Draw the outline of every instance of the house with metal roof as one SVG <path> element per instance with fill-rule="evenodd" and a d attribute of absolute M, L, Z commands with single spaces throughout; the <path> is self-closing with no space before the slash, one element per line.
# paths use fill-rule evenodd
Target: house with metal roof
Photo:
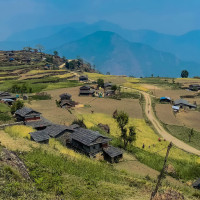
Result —
<path fill-rule="evenodd" d="M 67 126 L 63 125 L 60 125 L 54 124 L 52 125 L 47 127 L 45 130 L 48 134 L 50 137 L 57 138 L 61 136 L 65 133 L 69 133 L 74 131 L 73 129 Z"/>
<path fill-rule="evenodd" d="M 198 189 L 200 189 L 200 178 L 192 184 L 193 188 Z"/>
<path fill-rule="evenodd" d="M 190 104 L 187 100 L 181 99 L 174 101 L 174 106 L 179 106 L 181 108 L 186 108 L 187 107 L 191 109 L 194 108 L 195 109 L 198 107 L 196 105 L 192 104 Z"/>
<path fill-rule="evenodd" d="M 44 130 L 40 131 L 30 133 L 31 139 L 31 140 L 36 142 L 39 143 L 48 144 L 49 142 L 50 137 L 46 131 Z"/>
<path fill-rule="evenodd" d="M 103 151 L 103 148 L 108 146 L 108 142 L 112 140 L 111 139 L 107 137 L 102 135 L 98 132 L 93 131 L 88 129 L 80 128 L 79 129 L 75 129 L 74 132 L 71 133 L 70 138 L 71 139 L 70 143 L 72 147 L 85 154 L 89 156 L 93 157 L 98 153 Z"/>
<path fill-rule="evenodd" d="M 28 121 L 35 120 L 39 120 L 40 118 L 41 113 L 38 112 L 32 109 L 27 107 L 24 107 L 20 109 L 15 112 L 15 116 L 18 122 L 19 121 Z"/>

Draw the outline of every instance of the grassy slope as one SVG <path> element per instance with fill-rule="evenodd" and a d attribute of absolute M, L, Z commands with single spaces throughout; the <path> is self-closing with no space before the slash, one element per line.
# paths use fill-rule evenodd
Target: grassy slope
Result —
<path fill-rule="evenodd" d="M 0 194 L 0 198 L 7 199 L 15 198 L 24 199 L 53 199 L 57 198 L 72 199 L 127 199 L 134 195 L 138 200 L 143 187 L 150 188 L 151 182 L 129 176 L 122 172 L 116 170 L 110 165 L 103 162 L 93 161 L 88 158 L 62 146 L 61 144 L 53 139 L 51 140 L 49 145 L 41 145 L 20 137 L 14 137 L 2 132 L 1 133 L 0 138 L 3 145 L 12 150 L 17 150 L 22 153 L 18 153 L 28 168 L 33 182 L 29 182 L 23 181 L 21 177 L 15 175 L 14 170 L 9 170 L 12 175 L 8 178 L 4 169 L 0 174 L 1 178 L 0 181 L 4 189 Z M 147 199 L 146 192 L 142 199 Z"/>

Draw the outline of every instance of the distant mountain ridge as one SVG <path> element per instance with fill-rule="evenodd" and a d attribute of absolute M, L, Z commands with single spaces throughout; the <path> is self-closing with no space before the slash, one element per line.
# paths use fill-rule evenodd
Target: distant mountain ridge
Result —
<path fill-rule="evenodd" d="M 25 46 L 31 46 L 33 47 L 38 44 L 45 46 L 46 51 L 49 52 L 49 49 L 58 49 L 65 44 L 74 42 L 86 37 L 96 32 L 101 31 L 107 31 L 116 33 L 127 41 L 135 43 L 140 43 L 153 47 L 149 51 L 153 50 L 152 54 L 154 54 L 155 50 L 163 52 L 169 52 L 170 55 L 174 54 L 174 57 L 177 57 L 178 62 L 184 62 L 180 60 L 188 61 L 183 63 L 188 63 L 188 69 L 192 68 L 193 66 L 200 67 L 195 63 L 189 61 L 199 62 L 200 64 L 200 59 L 199 55 L 200 49 L 200 30 L 192 31 L 181 36 L 163 34 L 148 30 L 130 30 L 124 29 L 117 25 L 104 21 L 100 21 L 93 24 L 88 24 L 81 22 L 64 25 L 42 27 L 31 30 L 23 31 L 15 34 L 9 37 L 7 41 L 0 42 L 0 49 L 5 50 L 12 50 L 21 49 Z M 93 52 L 88 50 L 91 54 L 90 56 L 88 55 L 85 57 L 95 57 L 94 62 L 98 67 L 100 63 L 97 58 L 97 55 L 93 55 Z M 68 57 L 72 55 L 74 56 L 70 50 L 68 55 L 65 51 L 65 56 Z M 81 55 L 82 51 L 77 51 L 76 55 Z M 105 62 L 109 60 L 103 57 L 101 58 L 106 60 L 103 61 Z M 151 59 L 149 57 L 148 62 L 151 63 Z M 156 73 L 156 71 L 152 71 L 152 73 Z M 172 67 L 169 64 L 168 68 Z M 107 45 L 108 48 L 111 45 Z M 143 55 L 144 58 L 147 55 Z M 95 39 L 98 40 L 97 36 Z M 105 50 L 108 52 L 109 49 Z M 122 56 L 119 54 L 118 57 Z M 118 53 L 123 53 L 118 51 Z M 137 52 L 134 53 L 137 55 Z"/>
<path fill-rule="evenodd" d="M 151 76 L 152 73 L 156 76 L 166 76 L 170 77 L 174 76 L 179 77 L 181 70 L 185 69 L 189 70 L 191 75 L 195 75 L 196 72 L 200 73 L 200 65 L 196 63 L 192 62 L 185 62 L 179 59 L 172 54 L 156 50 L 149 46 L 144 44 L 138 43 L 133 43 L 126 40 L 117 34 L 112 32 L 106 31 L 99 31 L 82 38 L 82 39 L 73 42 L 67 43 L 53 50 L 59 51 L 61 55 L 68 56 L 68 58 L 72 58 L 80 56 L 92 63 L 96 64 L 98 70 L 104 73 L 109 72 L 116 75 L 133 75 L 138 77 L 141 76 Z"/>

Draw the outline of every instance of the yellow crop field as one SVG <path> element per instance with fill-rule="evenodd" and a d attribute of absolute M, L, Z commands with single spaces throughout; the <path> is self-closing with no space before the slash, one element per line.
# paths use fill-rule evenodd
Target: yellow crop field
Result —
<path fill-rule="evenodd" d="M 67 78 L 73 76 L 73 74 L 71 73 L 67 73 L 62 75 L 56 75 L 52 77 L 61 78 Z"/>
<path fill-rule="evenodd" d="M 30 140 L 30 134 L 28 133 L 36 131 L 31 127 L 26 126 L 22 125 L 14 125 L 16 126 L 7 127 L 5 128 L 5 132 L 9 134 L 10 136 L 15 137 L 29 138 Z"/>
<path fill-rule="evenodd" d="M 58 72 L 67 71 L 65 70 L 32 70 L 28 72 L 27 75 L 34 75 L 42 73 L 49 73 Z"/>
<path fill-rule="evenodd" d="M 145 150 L 152 153 L 156 152 L 168 146 L 169 142 L 162 140 L 160 143 L 158 140 L 159 136 L 146 124 L 145 120 L 141 119 L 137 119 L 129 118 L 129 122 L 128 126 L 132 125 L 136 127 L 136 142 L 132 144 L 137 147 L 142 149 L 143 143 L 145 147 L 144 150 Z M 83 118 L 87 127 L 90 128 L 93 126 L 97 125 L 100 123 L 104 124 L 108 124 L 110 128 L 110 134 L 116 137 L 120 137 L 120 131 L 115 120 L 110 116 L 105 114 L 99 113 L 95 113 L 93 114 L 86 114 L 80 115 L 80 118 Z M 170 157 L 179 160 L 186 160 L 191 161 L 195 158 L 197 162 L 199 162 L 200 164 L 200 158 L 199 158 L 195 156 L 194 157 L 187 153 L 181 150 L 173 147 L 170 153 Z M 164 157 L 166 153 L 166 149 L 162 151 L 158 152 L 158 154 Z"/>
<path fill-rule="evenodd" d="M 95 80 L 100 79 L 98 78 L 105 79 L 109 79 L 116 78 L 116 76 L 112 75 L 106 75 L 95 73 L 86 73 L 84 74 L 88 75 L 89 78 Z"/>
<path fill-rule="evenodd" d="M 65 147 L 53 138 L 52 137 L 49 141 L 49 146 L 54 149 L 58 151 L 62 154 L 63 154 L 76 158 L 82 158 L 83 156 L 81 154 L 77 153 L 73 150 Z"/>
<path fill-rule="evenodd" d="M 136 84 L 128 82 L 127 82 L 122 85 L 125 87 L 126 87 L 134 89 L 143 91 L 148 92 L 149 90 L 141 85 L 142 84 Z"/>
<path fill-rule="evenodd" d="M 136 83 L 140 82 L 140 79 L 139 78 L 125 77 L 125 80 L 128 82 L 132 83 Z"/>

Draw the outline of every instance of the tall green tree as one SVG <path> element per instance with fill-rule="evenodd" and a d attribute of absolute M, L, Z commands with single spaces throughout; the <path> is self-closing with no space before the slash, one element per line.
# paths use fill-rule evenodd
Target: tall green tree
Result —
<path fill-rule="evenodd" d="M 181 75 L 182 78 L 188 78 L 189 74 L 190 73 L 186 70 L 182 70 Z"/>
<path fill-rule="evenodd" d="M 24 104 L 23 101 L 18 100 L 16 101 L 15 101 L 11 107 L 11 113 L 14 114 L 17 110 L 22 108 L 23 106 L 24 108 Z"/>
<path fill-rule="evenodd" d="M 103 89 L 104 85 L 104 80 L 102 79 L 98 79 L 97 82 L 98 87 L 102 87 Z"/>
<path fill-rule="evenodd" d="M 136 134 L 135 127 L 131 126 L 128 129 L 127 126 L 129 121 L 129 117 L 128 114 L 122 111 L 119 112 L 118 111 L 115 117 L 116 120 L 119 128 L 120 128 L 121 132 L 121 137 L 123 141 L 124 145 L 124 149 L 126 149 L 128 144 L 129 142 L 129 144 L 136 140 Z"/>
<path fill-rule="evenodd" d="M 54 51 L 54 56 L 58 56 L 58 51 Z"/>

